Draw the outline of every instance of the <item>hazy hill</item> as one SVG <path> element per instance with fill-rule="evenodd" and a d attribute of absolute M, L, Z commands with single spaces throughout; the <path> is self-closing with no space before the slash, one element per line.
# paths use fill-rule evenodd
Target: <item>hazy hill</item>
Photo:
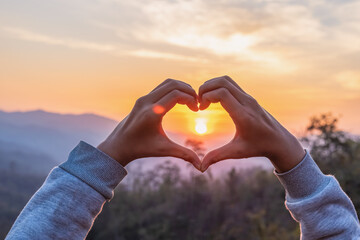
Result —
<path fill-rule="evenodd" d="M 17 144 L 0 141 L 0 170 L 3 170 L 12 173 L 42 176 L 46 176 L 53 167 L 57 165 L 57 163 L 53 158 L 46 154 L 28 147 Z"/>
<path fill-rule="evenodd" d="M 79 141 L 83 140 L 95 146 L 101 142 L 114 128 L 118 124 L 114 120 L 93 114 L 85 114 L 77 115 L 52 113 L 39 110 L 38 111 L 22 112 L 8 112 L 0 111 L 0 232 L 0 238 L 3 239 L 22 208 L 34 193 L 41 185 L 49 172 L 53 167 L 66 160 L 70 151 L 74 148 Z M 186 162 L 172 158 L 154 158 L 140 159 L 133 162 L 126 167 L 130 174 L 124 180 L 121 185 L 131 182 L 146 171 L 153 168 L 167 160 L 173 161 L 179 166 L 182 173 L 187 176 L 196 170 Z M 216 168 L 211 168 L 213 175 L 218 175 L 223 172 L 227 172 L 231 167 L 239 167 L 244 168 L 256 165 L 267 166 L 262 159 L 253 159 L 251 160 L 230 160 L 217 164 Z M 173 133 L 168 133 L 171 138 L 180 143 L 185 142 L 185 136 Z"/>
<path fill-rule="evenodd" d="M 23 168 L 28 168 L 31 174 L 33 168 L 29 165 L 42 165 L 40 171 L 42 172 L 66 160 L 70 151 L 75 147 L 81 139 L 95 146 L 105 139 L 108 134 L 116 127 L 117 121 L 94 114 L 83 114 L 79 115 L 54 113 L 37 110 L 38 111 L 20 112 L 8 112 L 0 111 L 0 141 L 4 143 L 0 153 L 7 167 L 11 168 L 11 162 L 22 165 Z M 213 173 L 218 174 L 225 172 L 234 166 L 244 168 L 251 167 L 255 165 L 268 167 L 269 163 L 263 159 L 255 159 L 238 161 L 232 160 L 221 162 L 213 169 Z M 155 164 L 162 163 L 165 159 L 153 158 L 148 158 L 131 163 L 127 168 L 133 173 L 140 169 L 146 170 L 153 168 Z M 170 158 L 165 158 L 176 162 L 186 173 L 194 169 L 187 167 L 188 163 Z M 185 142 L 185 137 L 175 133 L 168 132 L 169 136 L 176 141 L 180 143 Z"/>
<path fill-rule="evenodd" d="M 72 148 L 81 140 L 83 140 L 95 145 L 101 142 L 110 132 L 116 126 L 117 122 L 107 118 L 92 114 L 84 114 L 80 115 L 51 113 L 39 110 L 27 112 L 6 112 L 0 111 L 0 140 L 8 143 L 28 147 L 34 150 L 45 154 L 52 158 L 55 162 L 59 163 L 65 161 Z"/>
<path fill-rule="evenodd" d="M 39 110 L 38 111 L 22 112 L 6 112 L 0 111 L 0 223 L 0 239 L 4 238 L 20 211 L 33 194 L 41 185 L 51 169 L 60 163 L 66 160 L 69 153 L 81 139 L 95 145 L 101 142 L 111 131 L 116 126 L 117 122 L 113 120 L 92 114 L 85 114 L 79 115 L 51 113 Z"/>

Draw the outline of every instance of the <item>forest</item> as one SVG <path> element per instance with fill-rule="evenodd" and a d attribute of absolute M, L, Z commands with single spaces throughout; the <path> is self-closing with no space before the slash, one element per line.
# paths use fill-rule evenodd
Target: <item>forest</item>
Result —
<path fill-rule="evenodd" d="M 129 184 L 120 184 L 115 191 L 115 196 L 109 203 L 105 205 L 88 236 L 89 240 L 111 239 L 120 240 L 163 240 L 167 239 L 196 240 L 224 240 L 247 239 L 252 240 L 299 239 L 300 232 L 299 225 L 291 217 L 284 205 L 285 195 L 284 189 L 271 171 L 260 168 L 254 168 L 250 170 L 233 169 L 220 177 L 214 177 L 209 170 L 204 174 L 192 174 L 187 177 L 180 173 L 180 169 L 175 163 L 165 162 L 149 170 L 136 173 Z M 359 137 L 338 129 L 338 118 L 328 113 L 311 118 L 304 135 L 300 140 L 306 148 L 310 149 L 311 154 L 324 173 L 335 175 L 344 190 L 351 198 L 359 215 L 360 205 L 360 143 Z M 31 176 L 21 172 L 0 170 L 0 239 L 4 238 L 21 210 L 32 195 L 41 185 L 46 176 Z M 187 141 L 188 145 L 201 155 L 205 150 L 199 141 Z M 252 161 L 249 159 L 240 161 Z"/>
<path fill-rule="evenodd" d="M 209 171 L 207 174 L 193 174 L 189 177 L 181 177 L 179 168 L 174 164 L 166 162 L 152 170 L 139 174 L 129 186 L 119 185 L 111 204 L 106 204 L 89 234 L 87 239 L 152 240 L 178 239 L 185 240 L 201 239 L 214 240 L 232 240 L 239 239 L 268 240 L 283 239 L 281 240 L 299 239 L 300 232 L 299 225 L 291 217 L 284 205 L 285 192 L 275 176 L 272 172 L 258 168 L 250 170 L 239 170 L 233 169 L 220 178 L 214 178 Z M 360 206 L 360 181 L 358 177 L 360 173 L 360 142 L 358 137 L 342 131 L 338 129 L 338 119 L 329 113 L 311 118 L 305 134 L 301 141 L 310 151 L 312 156 L 324 173 L 333 175 L 337 178 L 345 192 L 350 196 L 359 214 Z M 194 150 L 201 151 L 202 147 L 198 143 L 193 145 Z"/>

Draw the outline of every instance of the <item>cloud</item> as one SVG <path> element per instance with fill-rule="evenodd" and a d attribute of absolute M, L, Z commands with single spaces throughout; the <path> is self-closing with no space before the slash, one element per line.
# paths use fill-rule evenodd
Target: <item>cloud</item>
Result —
<path fill-rule="evenodd" d="M 58 38 L 18 28 L 8 27 L 2 27 L 1 29 L 16 38 L 28 41 L 42 43 L 50 45 L 61 46 L 76 49 L 82 49 L 103 52 L 107 52 L 116 55 L 126 55 L 130 56 L 147 58 L 162 59 L 173 60 L 178 61 L 201 62 L 205 62 L 205 59 L 177 54 L 164 52 L 153 50 L 129 50 L 127 51 L 119 49 L 119 46 L 98 43 L 68 38 Z"/>
<path fill-rule="evenodd" d="M 6 32 L 19 39 L 34 42 L 44 43 L 50 45 L 63 46 L 76 49 L 83 49 L 104 52 L 108 52 L 113 51 L 117 48 L 115 46 L 107 44 L 103 44 L 92 42 L 74 39 L 68 38 L 60 38 L 49 36 L 18 28 L 8 27 L 2 27 L 1 29 Z"/>
<path fill-rule="evenodd" d="M 355 90 L 356 91 L 360 90 L 360 72 L 358 71 L 346 71 L 338 74 L 336 77 L 337 82 L 344 88 L 351 90 Z"/>
<path fill-rule="evenodd" d="M 314 70 L 319 69 L 324 61 L 330 61 L 334 55 L 340 55 L 347 51 L 353 51 L 360 48 L 356 42 L 360 35 L 359 28 L 360 24 L 356 12 L 360 11 L 359 1 L 347 1 L 343 3 L 336 1 L 329 2 L 324 0 L 314 1 L 283 1 L 241 1 L 225 0 L 219 1 L 207 0 L 174 1 L 160 0 L 148 1 L 102 0 L 101 3 L 112 7 L 126 13 L 122 18 L 117 16 L 110 21 L 103 21 L 102 24 L 110 27 L 121 40 L 133 41 L 134 46 L 150 52 L 156 51 L 164 57 L 172 58 L 173 54 L 182 55 L 181 59 L 185 61 L 193 57 L 191 51 L 202 52 L 207 55 L 208 62 L 218 62 L 225 58 L 232 65 L 236 64 L 251 65 L 255 62 L 259 66 L 267 66 L 267 70 L 275 72 L 284 72 L 301 71 L 302 68 Z M 186 53 L 180 54 L 176 52 L 169 46 L 180 47 L 190 49 Z M 163 44 L 162 49 L 154 49 L 150 45 L 158 45 Z M 146 56 L 155 56 L 159 54 L 142 54 Z M 349 18 L 348 12 L 352 13 Z"/>
<path fill-rule="evenodd" d="M 97 26 L 104 27 L 115 32 L 120 39 L 127 41 L 132 41 L 134 45 L 149 52 L 162 52 L 161 56 L 165 57 L 169 55 L 169 59 L 174 59 L 173 54 L 184 56 L 175 58 L 186 61 L 194 59 L 192 55 L 191 51 L 206 55 L 207 62 L 214 62 L 223 61 L 222 58 L 227 58 L 227 61 L 243 64 L 257 62 L 263 63 L 262 66 L 267 66 L 275 70 L 287 71 L 295 68 L 289 62 L 285 62 L 280 55 L 269 49 L 257 51 L 257 46 L 263 42 L 263 36 L 255 34 L 273 22 L 270 15 L 266 11 L 258 10 L 254 12 L 242 6 L 235 6 L 229 1 L 221 1 L 221 4 L 215 1 L 205 1 L 201 0 L 187 1 L 137 1 L 126 4 L 122 0 L 113 1 L 102 1 L 102 3 L 111 4 L 115 9 L 114 4 L 127 14 L 121 21 L 116 17 L 110 22 L 120 22 L 119 26 L 109 22 L 96 22 Z M 188 49 L 187 53 L 180 54 L 172 51 L 171 46 L 184 48 Z M 151 45 L 158 45 L 163 44 L 162 49 L 151 49 Z M 146 56 L 156 56 L 159 54 L 140 54 Z M 129 27 L 124 26 L 124 22 L 128 23 Z M 148 45 L 148 49 L 143 48 Z"/>
<path fill-rule="evenodd" d="M 66 12 L 73 25 L 72 29 L 79 29 L 85 25 L 88 32 L 76 37 L 57 37 L 53 35 L 37 33 L 45 31 L 29 31 L 24 28 L 7 28 L 6 31 L 12 35 L 21 39 L 74 48 L 107 52 L 111 54 L 177 61 L 206 63 L 211 64 L 222 62 L 222 65 L 228 64 L 228 68 L 238 65 L 250 68 L 262 67 L 270 72 L 285 73 L 311 71 L 318 71 L 326 66 L 332 66 L 339 62 L 338 57 L 356 51 L 360 51 L 360 46 L 357 42 L 360 37 L 360 1 L 292 0 L 256 0 L 252 1 L 236 0 L 193 0 L 185 1 L 155 0 L 151 1 L 139 0 L 135 1 L 119 0 L 100 0 L 89 2 L 84 0 L 80 0 L 75 4 L 72 0 L 56 1 L 56 8 L 64 7 L 63 11 L 56 11 L 52 9 L 54 15 L 59 14 L 58 19 L 63 17 L 61 13 Z M 339 67 L 329 69 L 329 73 L 335 75 L 344 70 Z M 43 14 L 41 9 L 33 9 L 31 13 L 35 16 Z M 92 39 L 102 39 L 97 42 L 92 42 L 82 37 L 94 35 Z M 350 65 L 350 59 L 341 59 L 343 65 Z M 52 31 L 60 24 L 54 20 Z M 81 5 L 85 6 L 81 11 L 81 19 L 78 15 Z M 66 36 L 77 36 L 73 33 Z"/>
<path fill-rule="evenodd" d="M 161 59 L 175 60 L 180 61 L 199 62 L 206 62 L 206 60 L 205 59 L 193 57 L 174 54 L 163 52 L 154 51 L 146 50 L 137 50 L 127 53 L 130 55 L 138 57 L 150 58 Z"/>

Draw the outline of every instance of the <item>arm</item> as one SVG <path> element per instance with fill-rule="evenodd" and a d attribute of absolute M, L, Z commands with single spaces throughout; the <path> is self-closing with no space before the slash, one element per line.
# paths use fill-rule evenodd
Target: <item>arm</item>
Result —
<path fill-rule="evenodd" d="M 163 116 L 178 103 L 188 105 L 192 110 L 197 111 L 197 94 L 189 85 L 179 81 L 167 80 L 161 84 L 146 96 L 140 98 L 129 115 L 121 122 L 104 142 L 99 145 L 97 149 L 87 144 L 82 142 L 71 152 L 68 161 L 53 169 L 43 185 L 30 200 L 16 220 L 6 239 L 84 239 L 91 228 L 95 219 L 100 212 L 105 202 L 112 198 L 114 189 L 126 174 L 124 166 L 136 159 L 146 157 L 169 156 L 181 158 L 191 163 L 199 169 L 200 161 L 196 153 L 171 141 L 166 135 L 161 126 Z"/>
<path fill-rule="evenodd" d="M 126 170 L 117 162 L 102 152 L 84 142 L 80 142 L 78 146 L 71 152 L 67 161 L 58 167 L 54 168 L 42 186 L 35 194 L 27 204 L 15 222 L 6 239 L 84 239 L 91 227 L 95 219 L 100 212 L 105 202 L 110 200 L 113 196 L 113 190 L 126 175 Z"/>
<path fill-rule="evenodd" d="M 360 235 L 360 228 L 355 209 L 350 199 L 342 190 L 336 179 L 332 176 L 326 176 L 322 173 L 309 154 L 305 152 L 296 138 L 290 133 L 253 99 L 230 78 L 226 76 L 207 81 L 199 88 L 200 109 L 205 109 L 213 102 L 220 102 L 235 123 L 236 129 L 234 139 L 224 146 L 210 152 L 204 157 L 201 170 L 205 171 L 210 165 L 225 159 L 245 158 L 259 156 L 264 156 L 270 159 L 276 170 L 276 174 L 286 191 L 286 205 L 295 220 L 299 222 L 301 227 L 301 239 L 358 239 Z"/>
<path fill-rule="evenodd" d="M 311 157 L 308 152 L 303 160 L 295 167 L 289 171 L 284 173 L 275 173 L 279 180 L 286 190 L 286 206 L 295 220 L 300 223 L 301 229 L 301 239 L 358 239 L 360 236 L 360 230 L 359 221 L 354 206 L 350 199 L 341 188 L 335 177 L 324 175 Z"/>

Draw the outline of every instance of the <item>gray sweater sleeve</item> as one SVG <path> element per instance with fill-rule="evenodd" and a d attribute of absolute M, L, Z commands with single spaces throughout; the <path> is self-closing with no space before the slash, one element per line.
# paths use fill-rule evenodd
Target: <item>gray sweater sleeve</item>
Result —
<path fill-rule="evenodd" d="M 112 198 L 114 189 L 127 173 L 120 164 L 99 150 L 81 141 L 78 146 L 70 153 L 69 159 L 58 167 L 54 168 L 43 185 L 31 199 L 16 220 L 6 239 L 84 239 L 92 226 L 95 219 L 100 212 L 105 202 Z M 286 190 L 286 205 L 295 220 L 301 223 L 301 239 L 360 239 L 360 228 L 355 209 L 350 199 L 342 190 L 339 184 L 333 176 L 327 176 L 322 173 L 309 154 L 307 153 L 304 159 L 293 169 L 285 173 L 275 173 Z"/>
<path fill-rule="evenodd" d="M 80 142 L 78 146 L 71 152 L 67 161 L 52 170 L 43 185 L 34 195 L 27 204 L 18 217 L 7 236 L 6 240 L 21 239 L 84 239 L 87 235 L 96 217 L 100 213 L 105 202 L 110 201 L 113 196 L 113 190 L 126 175 L 126 170 L 117 162 L 104 153 L 84 142 Z"/>
<path fill-rule="evenodd" d="M 285 173 L 275 173 L 286 191 L 286 199 L 285 204 L 294 219 L 300 223 L 301 231 L 301 239 L 305 240 L 310 239 L 350 239 L 360 239 L 360 229 L 358 217 L 354 207 L 350 199 L 341 188 L 337 180 L 332 176 L 328 176 L 323 174 L 308 152 L 305 157 L 296 167 Z"/>

